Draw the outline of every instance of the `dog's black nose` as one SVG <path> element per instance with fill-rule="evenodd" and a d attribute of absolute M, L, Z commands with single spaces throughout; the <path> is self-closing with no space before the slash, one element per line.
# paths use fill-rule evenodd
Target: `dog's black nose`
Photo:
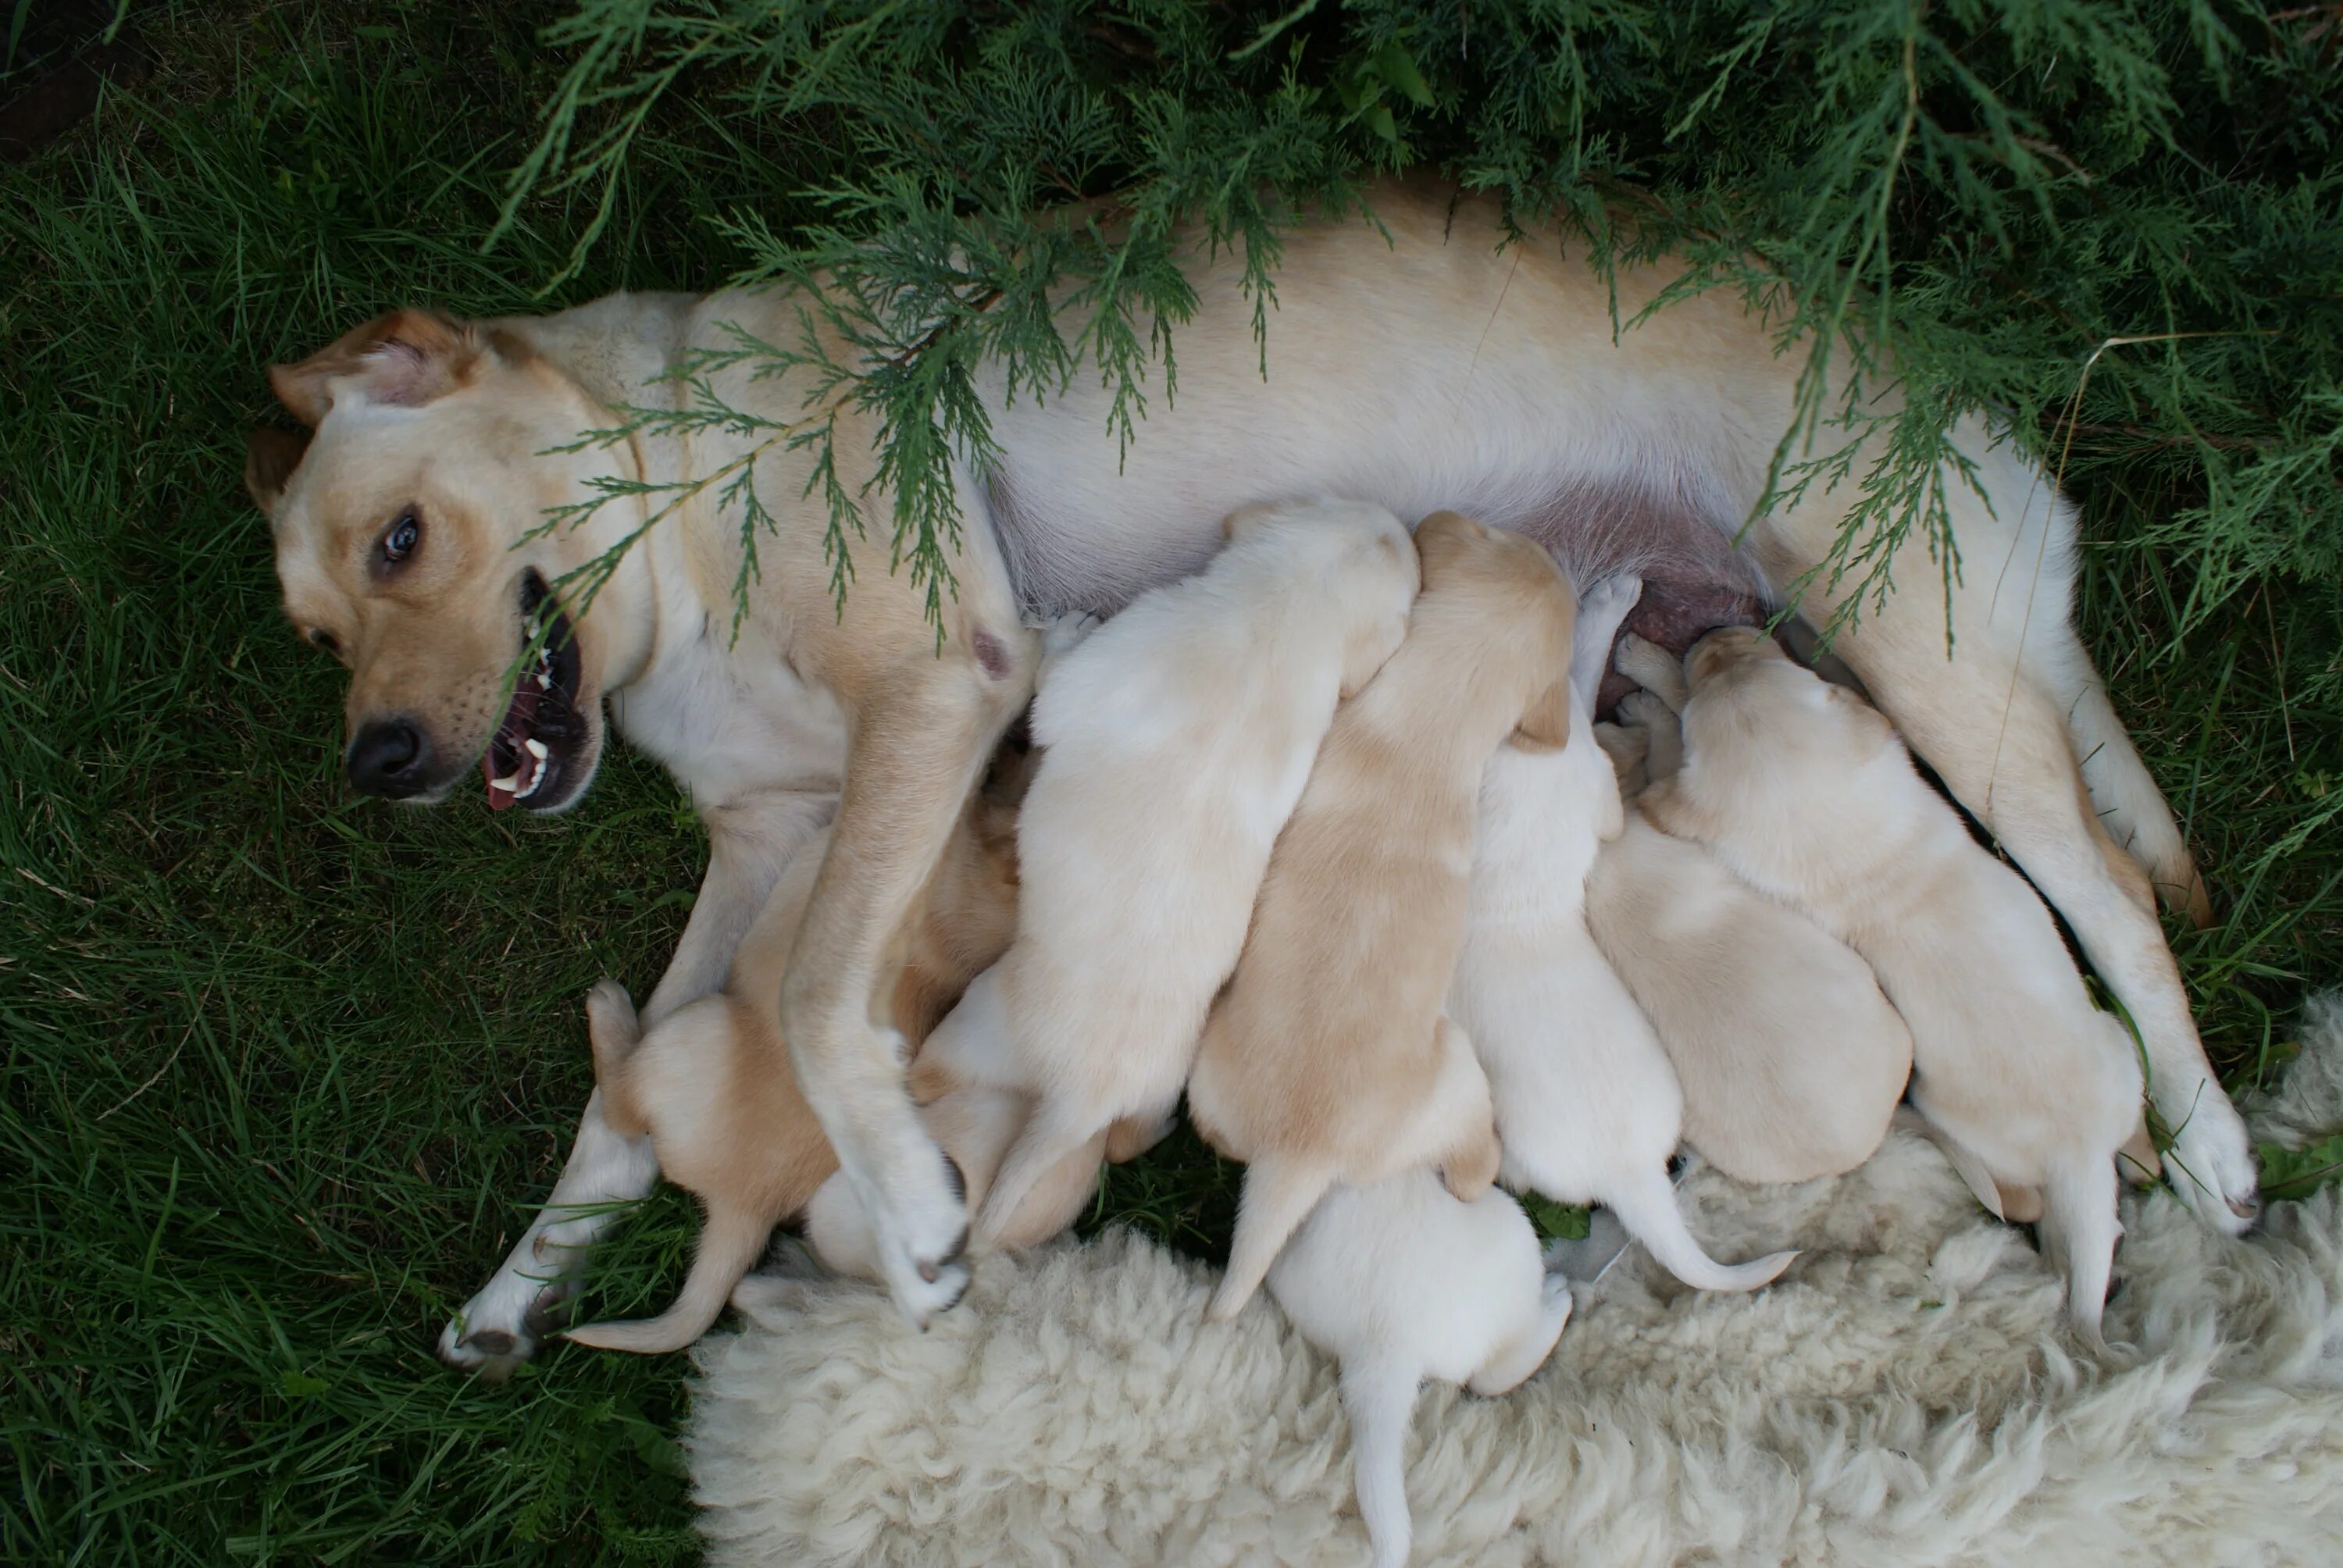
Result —
<path fill-rule="evenodd" d="M 390 799 L 403 799 L 422 791 L 429 758 L 429 745 L 417 727 L 405 716 L 370 721 L 361 728 L 350 745 L 346 764 L 351 785 L 363 793 Z"/>

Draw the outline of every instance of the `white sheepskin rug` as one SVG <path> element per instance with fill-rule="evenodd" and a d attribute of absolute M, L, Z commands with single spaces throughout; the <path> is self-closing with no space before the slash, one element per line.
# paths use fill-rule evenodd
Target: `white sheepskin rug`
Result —
<path fill-rule="evenodd" d="M 1697 1233 L 1728 1259 L 1792 1244 L 1808 1249 L 1779 1283 L 1750 1298 L 1689 1293 L 1633 1251 L 1580 1300 L 1552 1362 L 1517 1392 L 1495 1401 L 1431 1388 L 1419 1402 L 1408 1470 L 1419 1564 L 1742 1563 L 2291 1564 L 2343 1563 L 2343 1189 L 2272 1207 L 2261 1233 L 2241 1242 L 2213 1234 L 2161 1191 L 2127 1198 L 2106 1354 L 2086 1351 L 2063 1328 L 2059 1283 L 2017 1231 L 1986 1217 L 1932 1146 L 1900 1132 L 1860 1171 L 1794 1188 L 1750 1189 L 1700 1170 L 1681 1189 Z M 980 1265 L 967 1302 L 920 1335 L 870 1286 L 773 1282 L 743 1332 L 706 1341 L 687 1446 L 715 1564 L 1360 1564 L 1367 1559 L 1333 1367 L 1292 1333 L 1265 1293 L 1231 1325 L 1203 1322 L 1212 1271 L 1123 1233 Z M 2252 1109 L 2257 1138 L 2298 1146 L 2343 1125 L 2343 1000 L 2316 1002 L 2283 1091 Z"/>

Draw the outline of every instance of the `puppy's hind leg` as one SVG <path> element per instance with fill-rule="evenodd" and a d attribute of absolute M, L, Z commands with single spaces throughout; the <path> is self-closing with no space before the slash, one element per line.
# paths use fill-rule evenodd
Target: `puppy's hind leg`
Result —
<path fill-rule="evenodd" d="M 568 1331 L 566 1338 L 591 1347 L 642 1353 L 661 1353 L 686 1348 L 697 1341 L 716 1321 L 734 1289 L 765 1249 L 773 1226 L 769 1217 L 755 1211 L 710 1203 L 690 1273 L 675 1303 L 667 1312 L 647 1320 L 599 1322 Z"/>
<path fill-rule="evenodd" d="M 1534 1373 L 1549 1357 L 1570 1317 L 1574 1303 L 1567 1277 L 1558 1273 L 1548 1273 L 1542 1282 L 1540 1312 L 1527 1333 L 1500 1348 L 1470 1379 L 1467 1386 L 1475 1396 L 1496 1397 L 1511 1391 Z"/>
<path fill-rule="evenodd" d="M 1109 1119 L 1090 1106 L 1056 1094 L 1043 1096 L 1003 1160 L 978 1218 L 978 1231 L 989 1241 L 998 1241 L 1009 1232 L 1021 1207 L 1037 1184 L 1064 1161 L 1101 1136 Z"/>
<path fill-rule="evenodd" d="M 1644 782 L 1648 785 L 1667 780 L 1680 769 L 1684 754 L 1681 724 L 1676 712 L 1648 690 L 1639 690 L 1622 698 L 1618 710 L 1621 722 L 1644 738 L 1644 748 L 1642 758 Z"/>
<path fill-rule="evenodd" d="M 1435 1026 L 1439 1069 L 1420 1124 L 1432 1143 L 1430 1157 L 1450 1195 L 1467 1204 L 1478 1199 L 1493 1182 L 1502 1164 L 1503 1150 L 1495 1130 L 1490 1087 L 1467 1033 L 1444 1014 Z"/>
<path fill-rule="evenodd" d="M 1333 1172 L 1313 1161 L 1272 1153 L 1252 1161 L 1246 1171 L 1227 1271 L 1206 1314 L 1210 1321 L 1225 1321 L 1234 1316 L 1251 1299 L 1290 1238 L 1333 1183 Z"/>

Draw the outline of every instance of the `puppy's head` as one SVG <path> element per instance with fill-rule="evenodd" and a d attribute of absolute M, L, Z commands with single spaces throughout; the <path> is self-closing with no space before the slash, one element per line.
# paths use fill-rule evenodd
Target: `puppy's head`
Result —
<path fill-rule="evenodd" d="M 270 523 L 286 609 L 300 635 L 348 667 L 347 774 L 361 792 L 426 804 L 443 799 L 478 762 L 492 805 L 555 811 L 577 800 L 595 771 L 601 745 L 600 696 L 614 681 L 614 629 L 625 622 L 629 591 L 605 591 L 590 618 L 562 603 L 552 583 L 596 557 L 619 532 L 619 519 L 548 528 L 550 509 L 589 497 L 591 479 L 611 474 L 624 448 L 551 453 L 611 419 L 571 382 L 508 336 L 410 309 L 369 323 L 307 359 L 270 370 L 271 387 L 310 435 L 258 431 L 248 447 L 246 485 Z M 639 660 L 639 646 L 615 654 Z"/>
<path fill-rule="evenodd" d="M 1756 627 L 1735 626 L 1715 628 L 1696 640 L 1685 653 L 1684 668 L 1687 685 L 1696 689 L 1752 660 L 1777 659 L 1786 662 L 1786 656 L 1771 637 Z"/>

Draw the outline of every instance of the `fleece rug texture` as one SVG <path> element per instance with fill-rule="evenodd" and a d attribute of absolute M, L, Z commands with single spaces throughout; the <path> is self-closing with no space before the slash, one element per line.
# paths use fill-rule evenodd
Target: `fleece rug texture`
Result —
<path fill-rule="evenodd" d="M 2272 1206 L 2261 1232 L 2244 1241 L 2214 1235 L 2161 1191 L 2128 1196 L 2106 1352 L 2087 1352 L 2063 1327 L 2059 1283 L 2019 1231 L 1986 1216 L 1932 1146 L 1900 1131 L 1859 1171 L 1792 1188 L 1751 1189 L 1696 1170 L 1681 1189 L 1697 1234 L 1727 1259 L 1794 1244 L 1808 1249 L 1777 1285 L 1749 1298 L 1690 1293 L 1632 1251 L 1580 1300 L 1553 1359 L 1531 1382 L 1498 1401 L 1429 1388 L 1419 1402 L 1408 1466 L 1418 1564 L 1827 1563 L 2266 1564 L 2343 1563 L 2343 1188 Z M 742 1332 L 705 1341 L 688 1443 L 713 1563 L 1362 1564 L 1367 1558 L 1332 1365 L 1293 1334 L 1265 1293 L 1230 1325 L 1203 1322 L 1213 1272 L 1124 1232 L 981 1264 L 967 1302 L 919 1335 L 871 1286 L 764 1280 Z M 2299 1147 L 2343 1126 L 2343 999 L 2312 1005 L 2301 1051 L 2277 1093 L 2248 1108 L 2258 1139 Z"/>

